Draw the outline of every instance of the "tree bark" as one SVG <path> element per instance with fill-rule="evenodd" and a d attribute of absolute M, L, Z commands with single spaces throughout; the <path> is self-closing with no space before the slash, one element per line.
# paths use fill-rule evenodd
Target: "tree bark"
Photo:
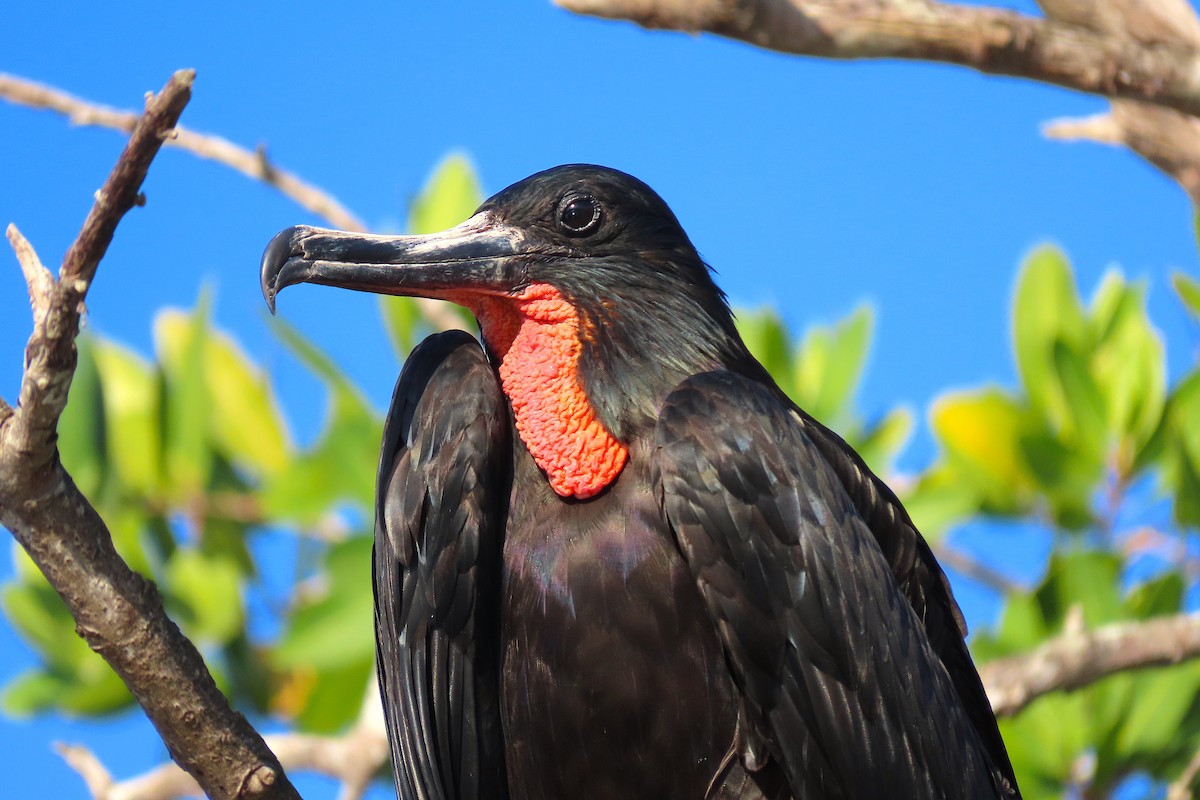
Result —
<path fill-rule="evenodd" d="M 66 402 L 77 359 L 75 345 L 83 303 L 98 266 L 125 212 L 145 201 L 139 190 L 151 163 L 190 99 L 194 71 L 178 71 L 159 94 L 149 98 L 126 146 L 100 191 L 79 235 L 66 254 L 57 280 L 38 262 L 32 248 L 11 225 L 8 233 L 25 273 L 33 306 L 34 330 L 26 348 L 25 371 L 15 408 L 0 400 L 0 522 L 11 531 L 71 610 L 79 635 L 113 667 L 145 711 L 176 760 L 214 800 L 299 798 L 272 753 L 247 721 L 229 706 L 208 672 L 201 655 L 167 616 L 156 587 L 126 565 L 114 548 L 108 528 L 61 465 L 56 445 L 56 427 Z"/>

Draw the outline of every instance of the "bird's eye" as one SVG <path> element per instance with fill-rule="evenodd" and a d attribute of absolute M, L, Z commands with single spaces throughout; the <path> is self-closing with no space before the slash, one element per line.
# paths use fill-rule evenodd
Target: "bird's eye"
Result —
<path fill-rule="evenodd" d="M 580 235 L 588 233 L 595 229 L 599 224 L 601 219 L 601 207 L 594 197 L 587 195 L 577 195 L 564 200 L 560 206 L 559 215 L 559 221 L 562 227 L 571 235 Z"/>

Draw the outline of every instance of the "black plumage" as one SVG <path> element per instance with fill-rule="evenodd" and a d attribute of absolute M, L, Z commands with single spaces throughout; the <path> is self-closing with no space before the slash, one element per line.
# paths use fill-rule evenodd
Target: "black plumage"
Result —
<path fill-rule="evenodd" d="M 793 405 L 746 350 L 709 272 L 665 203 L 644 184 L 612 169 L 574 165 L 540 173 L 497 194 L 462 226 L 428 237 L 371 237 L 299 227 L 279 234 L 263 256 L 263 288 L 271 305 L 279 289 L 298 282 L 452 299 L 473 309 L 482 321 L 485 347 L 463 332 L 439 334 L 414 351 L 400 377 L 385 431 L 378 487 L 375 564 L 379 672 L 400 796 L 407 798 L 912 798 L 1019 797 L 1011 766 L 964 641 L 965 629 L 944 574 L 897 499 L 842 440 Z M 568 449 L 617 442 L 627 460 L 617 476 L 574 496 L 549 479 L 542 451 L 530 446 L 542 419 L 521 414 L 533 371 L 578 387 L 592 416 L 565 426 Z"/>
<path fill-rule="evenodd" d="M 495 512 L 506 502 L 501 477 L 508 468 L 510 445 L 508 414 L 491 368 L 472 336 L 458 330 L 429 338 L 413 352 L 398 383 L 385 427 L 379 466 L 373 559 L 378 674 L 399 792 L 404 797 L 504 797 L 495 790 L 504 786 L 503 745 L 499 715 L 499 604 L 479 601 L 498 596 L 503 516 Z M 452 394 L 461 399 L 451 405 L 439 399 Z"/>

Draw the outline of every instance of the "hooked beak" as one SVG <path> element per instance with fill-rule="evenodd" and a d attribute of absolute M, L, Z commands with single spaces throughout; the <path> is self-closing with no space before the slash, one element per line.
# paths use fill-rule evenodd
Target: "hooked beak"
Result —
<path fill-rule="evenodd" d="M 299 226 L 283 230 L 272 239 L 265 250 L 261 265 L 261 288 L 272 315 L 277 295 L 285 287 L 300 283 L 315 283 L 374 293 L 442 298 L 449 292 L 467 290 L 506 294 L 521 285 L 524 270 L 517 256 L 529 252 L 522 229 L 493 221 L 490 212 L 480 212 L 456 227 L 431 235 L 373 235 Z"/>

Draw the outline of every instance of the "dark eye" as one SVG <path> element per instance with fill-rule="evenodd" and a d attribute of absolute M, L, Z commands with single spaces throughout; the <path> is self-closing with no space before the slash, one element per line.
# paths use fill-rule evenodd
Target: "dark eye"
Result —
<path fill-rule="evenodd" d="M 559 222 L 566 231 L 573 235 L 579 235 L 587 233 L 593 230 L 599 225 L 601 218 L 601 208 L 595 198 L 589 195 L 578 195 L 564 199 L 559 211 Z"/>

